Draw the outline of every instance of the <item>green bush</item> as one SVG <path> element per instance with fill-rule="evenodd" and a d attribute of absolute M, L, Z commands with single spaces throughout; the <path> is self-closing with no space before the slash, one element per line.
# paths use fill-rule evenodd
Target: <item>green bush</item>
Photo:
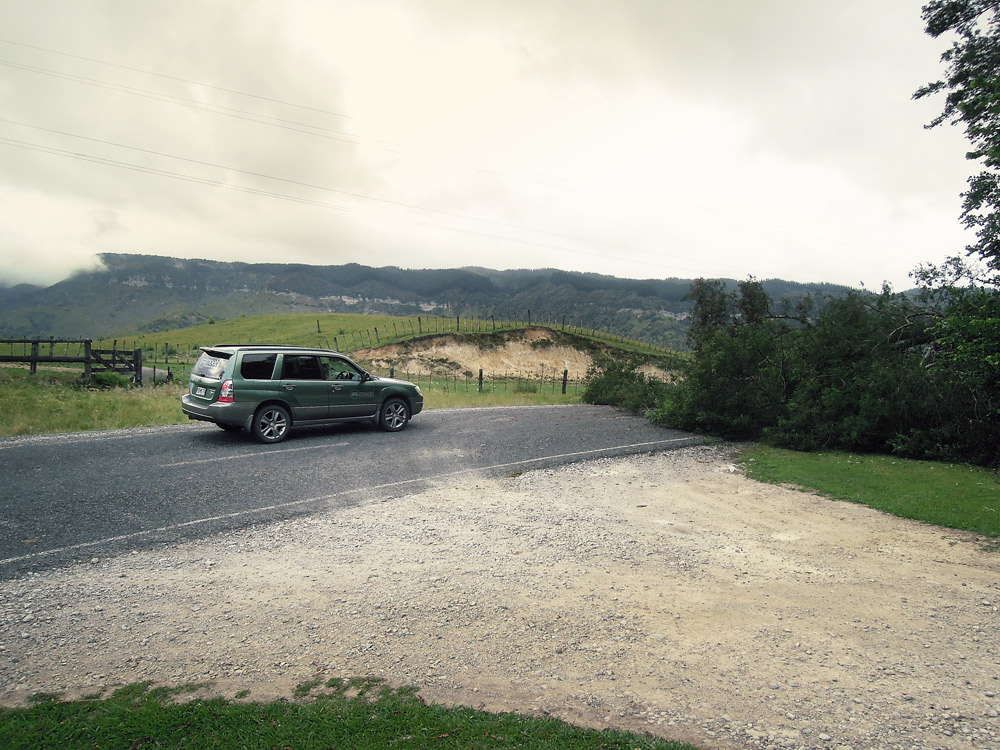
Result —
<path fill-rule="evenodd" d="M 650 418 L 666 426 L 727 437 L 762 437 L 775 445 L 798 450 L 837 449 L 1000 466 L 1000 290 L 938 283 L 921 297 L 893 293 L 885 287 L 880 294 L 860 292 L 828 301 L 815 317 L 774 308 L 757 281 L 741 282 L 738 293 L 728 293 L 721 282 L 698 282 L 691 288 L 694 307 L 690 341 L 695 352 L 681 383 L 666 390 Z"/>
<path fill-rule="evenodd" d="M 112 372 L 98 372 L 91 375 L 91 387 L 103 389 L 126 388 L 134 387 L 131 379 L 118 373 Z"/>
<path fill-rule="evenodd" d="M 638 371 L 644 362 L 636 359 L 625 361 L 606 359 L 599 359 L 589 368 L 585 380 L 585 388 L 581 398 L 585 403 L 611 405 L 634 414 L 645 414 L 658 406 L 665 398 L 668 388 L 666 383 Z"/>

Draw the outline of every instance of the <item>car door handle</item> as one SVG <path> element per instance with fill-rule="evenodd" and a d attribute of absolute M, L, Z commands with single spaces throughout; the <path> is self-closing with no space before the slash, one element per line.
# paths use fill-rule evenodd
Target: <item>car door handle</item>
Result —
<path fill-rule="evenodd" d="M 292 390 L 296 387 L 295 386 L 294 384 L 284 384 L 283 387 L 287 390 Z"/>
<path fill-rule="evenodd" d="M 342 386 L 338 385 L 333 385 L 331 387 L 333 391 L 340 391 L 342 388 Z"/>

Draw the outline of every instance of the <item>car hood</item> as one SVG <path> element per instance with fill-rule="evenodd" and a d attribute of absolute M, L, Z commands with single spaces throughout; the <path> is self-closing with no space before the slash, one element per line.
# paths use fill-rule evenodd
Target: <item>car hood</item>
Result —
<path fill-rule="evenodd" d="M 414 383 L 410 381 L 385 377 L 377 377 L 372 380 L 381 384 L 406 386 L 415 387 Z"/>

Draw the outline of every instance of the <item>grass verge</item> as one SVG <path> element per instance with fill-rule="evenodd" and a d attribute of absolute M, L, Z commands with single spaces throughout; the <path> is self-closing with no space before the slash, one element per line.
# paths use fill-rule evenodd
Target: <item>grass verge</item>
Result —
<path fill-rule="evenodd" d="M 78 373 L 71 371 L 40 371 L 33 376 L 26 370 L 0 367 L 0 412 L 5 416 L 0 428 L 0 437 L 25 435 L 84 431 L 175 424 L 188 421 L 179 408 L 180 387 L 175 385 L 135 388 L 87 389 L 78 384 Z"/>
<path fill-rule="evenodd" d="M 985 469 L 964 465 L 909 460 L 879 455 L 861 455 L 843 452 L 798 452 L 757 444 L 742 455 L 748 476 L 762 482 L 797 485 L 833 497 L 863 504 L 894 515 L 994 537 L 1000 537 L 1000 477 Z"/>
<path fill-rule="evenodd" d="M 33 376 L 26 369 L 0 368 L 0 412 L 6 417 L 0 424 L 0 437 L 116 429 L 189 423 L 180 408 L 180 398 L 187 383 L 163 384 L 138 388 L 87 389 L 78 384 L 79 373 L 69 370 L 40 370 Z M 573 392 L 563 395 L 557 385 L 512 382 L 502 390 L 493 387 L 478 394 L 476 383 L 441 378 L 422 382 L 426 409 L 447 408 L 563 404 L 580 402 L 580 394 Z"/>
<path fill-rule="evenodd" d="M 28 708 L 0 709 L 0 746 L 14 750 L 98 748 L 105 750 L 141 748 L 295 748 L 299 750 L 338 748 L 591 748 L 661 750 L 696 750 L 691 746 L 619 731 L 581 729 L 559 720 L 508 714 L 491 714 L 463 707 L 451 708 L 425 704 L 411 688 L 393 689 L 374 679 L 333 680 L 303 684 L 295 692 L 295 700 L 260 704 L 216 698 L 179 701 L 175 698 L 186 689 L 152 689 L 144 683 L 123 687 L 108 697 L 63 702 L 52 696 L 41 696 Z"/>

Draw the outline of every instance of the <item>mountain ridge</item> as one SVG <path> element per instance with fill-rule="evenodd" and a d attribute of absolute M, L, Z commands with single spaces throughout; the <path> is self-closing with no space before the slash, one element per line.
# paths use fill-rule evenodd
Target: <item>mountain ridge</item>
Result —
<path fill-rule="evenodd" d="M 249 263 L 122 253 L 102 253 L 102 268 L 79 272 L 48 287 L 23 284 L 0 288 L 0 337 L 105 337 L 126 333 L 160 331 L 233 316 L 280 313 L 345 312 L 406 316 L 429 315 L 528 320 L 555 323 L 596 328 L 674 348 L 683 348 L 690 302 L 684 299 L 693 280 L 674 278 L 641 280 L 555 269 L 518 269 L 501 271 L 478 267 L 443 269 L 404 269 L 397 266 L 372 267 L 354 263 L 324 266 L 295 263 Z M 804 284 L 775 279 L 762 282 L 771 297 L 797 300 L 804 296 L 842 296 L 848 287 L 823 283 Z"/>

